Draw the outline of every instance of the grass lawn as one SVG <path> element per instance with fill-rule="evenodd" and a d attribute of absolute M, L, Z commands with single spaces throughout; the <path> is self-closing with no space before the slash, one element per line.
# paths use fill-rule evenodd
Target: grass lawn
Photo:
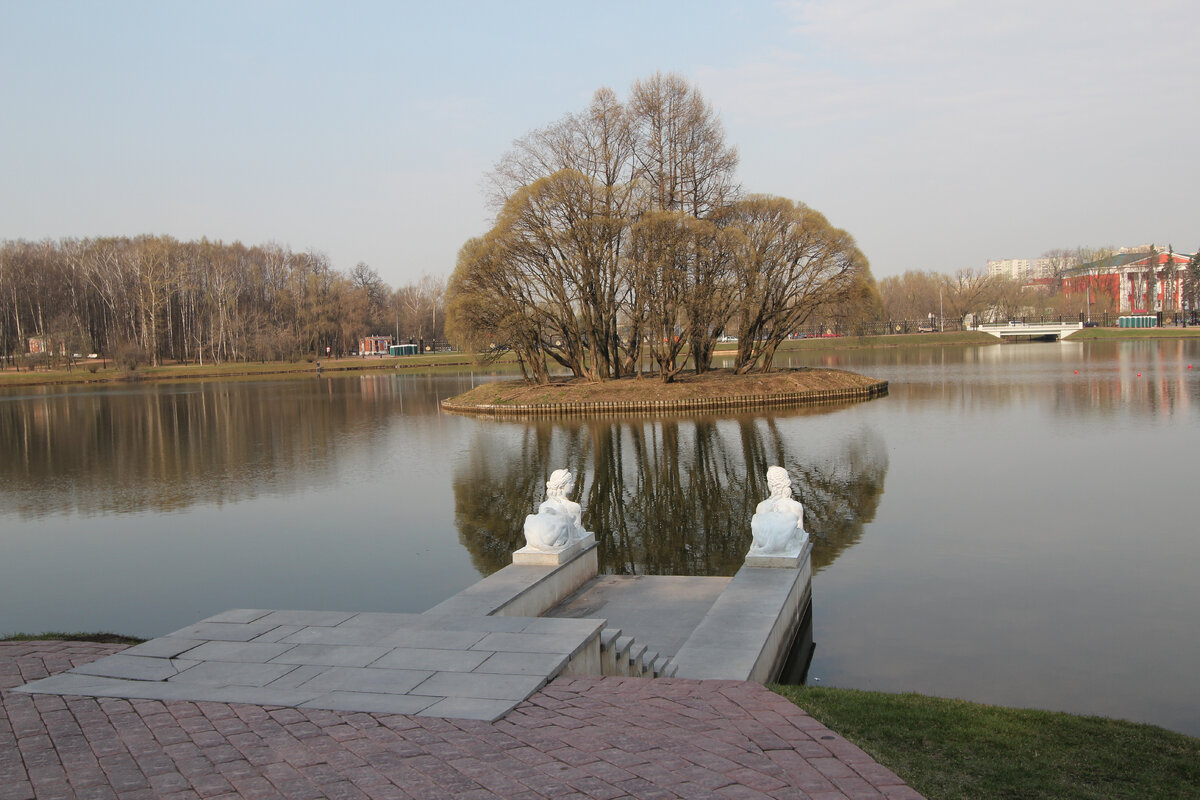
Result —
<path fill-rule="evenodd" d="M 882 336 L 853 336 L 790 340 L 781 345 L 781 350 L 792 350 L 815 349 L 819 350 L 946 345 L 977 345 L 1000 344 L 1001 340 L 989 334 L 978 331 L 958 331 L 945 333 L 905 334 Z M 1171 339 L 1200 337 L 1200 327 L 1170 327 L 1141 329 L 1096 327 L 1086 328 L 1071 335 L 1066 341 L 1144 339 Z M 732 349 L 737 345 L 721 345 Z"/>
<path fill-rule="evenodd" d="M 39 370 L 35 371 L 7 369 L 0 370 L 0 387 L 32 385 L 102 383 L 133 381 L 166 381 L 311 377 L 317 374 L 318 362 L 324 376 L 366 371 L 417 370 L 424 372 L 457 371 L 474 363 L 473 356 L 461 353 L 439 353 L 414 356 L 375 358 L 350 357 L 339 359 L 322 359 L 318 361 L 233 362 L 200 365 L 183 364 L 154 367 L 142 366 L 131 372 L 118 369 L 109 360 L 104 366 L 93 362 L 81 362 L 71 369 Z"/>
<path fill-rule="evenodd" d="M 1154 726 L 1100 718 L 1031 710 L 1010 709 L 912 694 L 892 694 L 823 687 L 775 686 L 771 687 L 870 754 L 931 800 L 1006 799 L 1105 800 L 1127 798 L 1200 798 L 1200 740 Z"/>
<path fill-rule="evenodd" d="M 65 369 L 31 371 L 0 367 L 0 387 L 57 384 L 105 383 L 127 381 L 173 381 L 227 379 L 297 378 L 316 375 L 316 361 L 240 362 L 202 365 L 188 364 L 153 367 L 143 366 L 130 373 L 116 368 L 109 359 L 101 364 L 84 360 L 69 371 Z M 1000 339 L 974 330 L 958 332 L 817 338 L 784 341 L 779 352 L 794 350 L 827 350 L 936 346 L 1000 345 Z M 360 371 L 417 370 L 424 372 L 454 372 L 482 368 L 476 355 L 454 352 L 401 357 L 320 359 L 322 374 L 326 376 Z M 1089 328 L 1072 335 L 1069 341 L 1127 339 L 1200 338 L 1200 327 L 1146 329 Z M 509 353 L 496 365 L 487 365 L 486 369 L 514 368 L 515 360 Z M 737 343 L 722 343 L 715 352 L 726 355 L 736 352 Z"/>
<path fill-rule="evenodd" d="M 1087 328 L 1069 337 L 1068 341 L 1097 340 L 1130 339 L 1196 338 L 1200 336 L 1200 327 L 1171 327 L 1138 329 L 1130 328 L 1097 328 Z"/>
<path fill-rule="evenodd" d="M 955 331 L 869 336 L 846 336 L 788 340 L 781 345 L 781 350 L 798 350 L 813 349 L 817 350 L 946 345 L 978 345 L 999 344 L 1000 340 L 989 334 L 976 331 Z"/>

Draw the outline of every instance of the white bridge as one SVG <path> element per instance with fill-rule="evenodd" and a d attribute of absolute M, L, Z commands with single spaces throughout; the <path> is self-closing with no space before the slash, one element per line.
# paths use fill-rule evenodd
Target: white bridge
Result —
<path fill-rule="evenodd" d="M 979 325 L 977 330 L 994 336 L 1001 339 L 1021 337 L 1030 338 L 1049 338 L 1062 339 L 1084 328 L 1083 322 L 1065 323 L 1028 323 L 1014 321 L 1005 324 L 993 325 Z"/>

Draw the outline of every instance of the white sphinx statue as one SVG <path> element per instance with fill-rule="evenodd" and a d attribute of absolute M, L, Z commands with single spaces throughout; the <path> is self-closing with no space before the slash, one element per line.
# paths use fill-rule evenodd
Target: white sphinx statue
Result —
<path fill-rule="evenodd" d="M 567 469 L 553 471 L 546 485 L 546 499 L 540 504 L 537 513 L 526 516 L 524 527 L 526 546 L 520 553 L 558 553 L 594 535 L 584 529 L 581 520 L 581 506 L 566 497 L 574 488 L 574 478 Z"/>
<path fill-rule="evenodd" d="M 758 504 L 751 522 L 753 541 L 748 554 L 748 561 L 755 559 L 794 558 L 798 557 L 807 539 L 803 526 L 803 506 L 792 497 L 791 480 L 786 470 L 778 466 L 772 466 L 767 469 L 768 498 Z"/>

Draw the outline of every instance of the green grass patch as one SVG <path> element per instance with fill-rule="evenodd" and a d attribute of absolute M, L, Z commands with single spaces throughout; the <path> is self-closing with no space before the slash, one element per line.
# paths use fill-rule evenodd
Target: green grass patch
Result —
<path fill-rule="evenodd" d="M 176 381 L 310 377 L 318 374 L 328 377 L 350 373 L 408 371 L 424 373 L 459 372 L 476 365 L 474 357 L 463 353 L 434 353 L 415 356 L 375 358 L 350 357 L 341 359 L 323 359 L 319 361 L 229 362 L 218 364 L 184 364 L 153 367 L 143 366 L 132 372 L 123 371 L 110 365 L 94 372 L 78 365 L 69 371 L 65 368 L 35 371 L 7 369 L 0 370 L 0 386 L 16 386 L 108 383 L 152 381 Z M 317 369 L 318 362 L 321 367 L 320 374 Z"/>
<path fill-rule="evenodd" d="M 0 637 L 0 642 L 57 640 L 137 645 L 147 640 L 144 639 L 107 632 L 47 632 L 38 634 L 16 633 Z"/>
<path fill-rule="evenodd" d="M 956 331 L 950 332 L 917 333 L 888 335 L 823 337 L 806 339 L 788 340 L 781 345 L 781 350 L 800 350 L 813 349 L 817 350 L 898 347 L 957 345 L 977 345 L 998 344 L 1000 340 L 989 334 L 976 331 Z"/>
<path fill-rule="evenodd" d="M 1081 331 L 1070 336 L 1068 341 L 1097 340 L 1144 339 L 1168 339 L 1200 337 L 1200 327 L 1128 328 L 1113 328 L 1098 327 L 1094 328 L 1086 328 Z"/>
<path fill-rule="evenodd" d="M 770 687 L 855 744 L 931 800 L 1005 799 L 1106 800 L 1129 798 L 1200 798 L 1200 740 L 1150 725 L 1061 713 L 1004 708 L 913 694 L 895 694 L 823 687 L 774 686 Z"/>

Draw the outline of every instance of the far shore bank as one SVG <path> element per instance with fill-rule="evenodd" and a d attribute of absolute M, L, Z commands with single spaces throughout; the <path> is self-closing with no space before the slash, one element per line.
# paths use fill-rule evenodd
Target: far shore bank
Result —
<path fill-rule="evenodd" d="M 65 368 L 32 371 L 7 368 L 0 370 L 0 387 L 66 384 L 88 384 L 158 382 L 201 380 L 300 378 L 366 372 L 408 370 L 421 372 L 478 368 L 478 364 L 472 355 L 459 352 L 393 357 L 346 357 L 295 361 L 229 362 L 218 364 L 172 364 L 155 367 L 140 367 L 132 371 L 123 370 L 108 362 L 80 361 L 69 370 Z"/>
<path fill-rule="evenodd" d="M 121 370 L 109 359 L 99 361 L 81 360 L 70 368 L 28 370 L 0 367 L 0 388 L 66 384 L 92 384 L 205 380 L 297 378 L 365 372 L 402 371 L 428 372 L 515 368 L 515 360 L 506 357 L 493 364 L 482 364 L 476 356 L 462 351 L 398 357 L 351 357 L 292 361 L 232 362 L 217 364 L 173 364 L 155 367 L 141 366 L 132 371 Z M 988 334 L 975 331 L 960 331 L 870 336 L 844 336 L 789 340 L 780 347 L 780 352 L 795 350 L 840 350 L 913 347 L 1001 345 L 1000 340 Z M 1200 328 L 1169 327 L 1146 329 L 1087 328 L 1071 336 L 1068 341 L 1106 341 L 1132 339 L 1171 339 L 1200 337 Z M 737 348 L 734 342 L 717 346 L 716 355 L 732 354 Z"/>

